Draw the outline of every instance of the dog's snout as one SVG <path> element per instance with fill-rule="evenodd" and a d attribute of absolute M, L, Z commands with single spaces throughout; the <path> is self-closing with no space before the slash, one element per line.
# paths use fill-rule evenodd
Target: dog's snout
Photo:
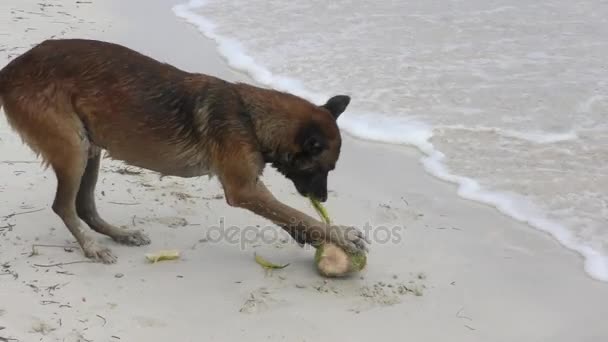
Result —
<path fill-rule="evenodd" d="M 319 201 L 322 202 L 326 202 L 328 198 L 328 196 L 326 192 L 320 195 L 316 196 Z"/>
<path fill-rule="evenodd" d="M 327 201 L 327 175 L 323 174 L 319 174 L 314 177 L 311 182 L 311 191 L 313 196 L 318 200 L 322 202 Z"/>
<path fill-rule="evenodd" d="M 327 183 L 327 174 L 316 174 L 314 175 L 308 175 L 292 179 L 299 193 L 303 196 L 308 196 L 313 198 L 321 202 L 325 202 L 328 198 Z"/>

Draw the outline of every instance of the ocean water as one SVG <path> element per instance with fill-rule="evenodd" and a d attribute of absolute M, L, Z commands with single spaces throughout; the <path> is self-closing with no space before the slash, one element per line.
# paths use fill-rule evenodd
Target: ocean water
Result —
<path fill-rule="evenodd" d="M 173 8 L 177 16 L 196 26 L 208 37 L 216 41 L 220 52 L 232 67 L 247 73 L 261 84 L 295 93 L 318 103 L 324 102 L 328 96 L 345 93 L 353 96 L 348 114 L 341 117 L 339 123 L 344 130 L 360 138 L 389 143 L 413 145 L 423 152 L 422 164 L 435 177 L 458 184 L 459 196 L 492 205 L 505 214 L 551 234 L 563 245 L 585 257 L 585 269 L 594 278 L 608 282 L 608 2 L 599 0 L 552 0 L 542 1 L 514 0 L 430 0 L 423 1 L 385 0 L 378 1 L 340 0 L 329 2 L 317 0 L 193 0 Z"/>

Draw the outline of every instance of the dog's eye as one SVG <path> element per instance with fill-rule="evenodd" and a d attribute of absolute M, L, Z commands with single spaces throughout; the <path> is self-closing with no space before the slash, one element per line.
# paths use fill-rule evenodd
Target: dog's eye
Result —
<path fill-rule="evenodd" d="M 320 154 L 323 150 L 323 147 L 320 145 L 316 146 L 315 146 L 310 152 L 312 156 L 316 156 Z"/>
<path fill-rule="evenodd" d="M 312 156 L 316 156 L 322 152 L 324 148 L 325 147 L 323 141 L 319 138 L 314 136 L 309 138 L 308 138 L 304 144 L 303 145 L 303 151 L 307 153 L 308 155 Z"/>

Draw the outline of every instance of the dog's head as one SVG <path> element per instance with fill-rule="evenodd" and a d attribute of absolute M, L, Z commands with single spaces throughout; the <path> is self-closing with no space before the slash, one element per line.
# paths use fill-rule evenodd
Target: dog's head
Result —
<path fill-rule="evenodd" d="M 329 99 L 323 106 L 315 106 L 313 114 L 298 126 L 292 149 L 273 162 L 273 166 L 280 172 L 293 182 L 298 192 L 303 196 L 309 196 L 323 202 L 327 201 L 327 180 L 329 172 L 334 169 L 339 157 L 341 145 L 341 138 L 337 123 L 338 116 L 343 113 L 350 102 L 350 98 L 345 95 L 338 95 Z"/>

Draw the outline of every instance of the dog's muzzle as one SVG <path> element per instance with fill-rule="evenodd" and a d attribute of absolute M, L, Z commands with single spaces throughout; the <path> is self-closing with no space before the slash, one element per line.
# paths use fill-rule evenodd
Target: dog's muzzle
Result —
<path fill-rule="evenodd" d="M 298 192 L 303 196 L 307 197 L 311 197 L 321 202 L 325 202 L 328 198 L 327 183 L 327 175 L 321 174 L 313 174 L 304 176 L 296 177 L 292 180 Z"/>

